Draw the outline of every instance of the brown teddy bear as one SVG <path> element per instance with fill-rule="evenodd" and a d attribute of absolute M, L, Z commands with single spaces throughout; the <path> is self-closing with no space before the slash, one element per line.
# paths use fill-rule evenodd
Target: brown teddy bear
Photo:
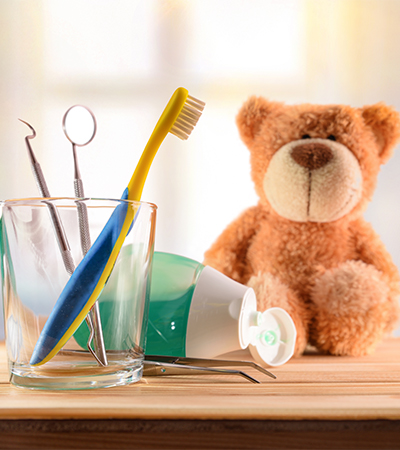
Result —
<path fill-rule="evenodd" d="M 205 262 L 235 280 L 255 289 L 260 311 L 275 306 L 283 307 L 292 317 L 297 329 L 296 356 L 303 352 L 308 342 L 322 351 L 337 355 L 364 355 L 370 353 L 385 334 L 393 330 L 398 318 L 399 274 L 389 254 L 373 229 L 361 216 L 373 194 L 380 166 L 388 160 L 400 135 L 400 117 L 396 111 L 382 103 L 360 108 L 338 105 L 320 105 L 304 104 L 291 106 L 252 96 L 242 107 L 237 117 L 237 123 L 241 137 L 250 151 L 252 176 L 259 199 L 259 204 L 244 211 L 240 217 L 230 224 L 205 254 Z"/>

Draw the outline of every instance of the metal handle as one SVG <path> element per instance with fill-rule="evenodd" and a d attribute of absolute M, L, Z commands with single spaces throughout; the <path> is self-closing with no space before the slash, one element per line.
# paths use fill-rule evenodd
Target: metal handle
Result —
<path fill-rule="evenodd" d="M 90 311 L 86 319 L 86 322 L 91 332 L 87 345 L 89 350 L 95 357 L 98 363 L 104 366 L 108 366 L 108 361 L 106 353 L 103 334 L 98 301 L 96 301 Z M 82 201 L 76 201 L 78 214 L 79 228 L 82 253 L 85 257 L 91 246 L 91 242 L 87 209 L 86 204 Z M 78 198 L 84 198 L 84 193 L 83 184 L 81 178 L 74 178 L 74 186 L 75 196 Z M 74 148 L 75 172 L 75 176 L 79 176 L 79 170 L 76 162 L 75 147 Z M 94 351 L 91 347 L 92 340 L 94 345 Z"/>
<path fill-rule="evenodd" d="M 91 241 L 89 227 L 88 218 L 87 207 L 85 203 L 80 201 L 76 201 L 78 213 L 79 227 L 82 251 L 84 255 L 88 252 L 91 246 Z M 82 180 L 80 179 L 74 179 L 74 186 L 75 196 L 78 198 L 83 198 L 84 194 Z"/>

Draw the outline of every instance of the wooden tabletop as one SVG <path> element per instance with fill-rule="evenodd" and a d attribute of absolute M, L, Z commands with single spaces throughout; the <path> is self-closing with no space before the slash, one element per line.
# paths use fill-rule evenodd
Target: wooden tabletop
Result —
<path fill-rule="evenodd" d="M 148 439 L 157 431 L 161 440 L 164 432 L 177 436 L 191 434 L 191 448 L 203 448 L 200 444 L 210 430 L 214 430 L 215 436 L 235 436 L 241 429 L 248 439 L 234 438 L 235 447 L 222 446 L 228 442 L 222 438 L 212 443 L 218 448 L 330 448 L 326 439 L 331 432 L 345 436 L 346 431 L 353 430 L 353 447 L 340 448 L 400 448 L 400 338 L 392 338 L 383 342 L 373 355 L 360 358 L 326 356 L 311 351 L 300 358 L 291 360 L 283 366 L 269 369 L 278 377 L 274 381 L 250 367 L 244 371 L 263 382 L 257 385 L 236 376 L 204 375 L 193 376 L 149 377 L 129 386 L 86 391 L 55 392 L 29 390 L 9 385 L 4 344 L 0 344 L 0 436 L 9 436 L 14 444 L 23 437 L 42 436 L 41 449 L 46 440 L 43 436 L 54 435 L 56 429 L 72 440 L 73 433 L 90 433 L 99 447 L 81 446 L 58 448 L 107 448 L 105 439 L 96 440 L 107 431 L 126 438 L 131 432 L 142 437 L 136 442 L 140 447 L 134 447 L 131 439 L 128 447 L 120 442 L 119 448 L 156 448 Z M 315 436 L 317 447 L 308 442 L 307 447 L 300 446 L 300 438 L 288 439 L 300 433 L 304 437 L 307 430 Z M 364 443 L 369 446 L 354 447 L 354 431 Z M 250 359 L 249 355 L 243 351 L 229 355 L 233 358 Z M 280 434 L 286 446 L 280 446 L 271 437 Z M 181 448 L 175 440 L 172 447 L 164 439 L 162 448 Z M 259 441 L 250 443 L 250 437 L 258 435 Z M 265 438 L 266 434 L 274 447 L 268 447 Z M 4 447 L 0 438 L 0 448 L 23 448 L 18 446 Z"/>

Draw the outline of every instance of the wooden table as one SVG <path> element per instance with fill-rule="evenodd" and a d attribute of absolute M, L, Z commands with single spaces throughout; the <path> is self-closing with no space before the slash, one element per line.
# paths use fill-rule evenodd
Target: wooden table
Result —
<path fill-rule="evenodd" d="M 313 352 L 272 370 L 278 376 L 277 380 L 269 379 L 253 369 L 245 371 L 263 382 L 258 386 L 238 377 L 214 375 L 208 376 L 150 377 L 130 386 L 99 390 L 67 392 L 33 391 L 9 385 L 4 344 L 0 344 L 0 448 L 27 448 L 31 449 L 62 448 L 108 449 L 143 448 L 177 449 L 220 448 L 274 449 L 377 448 L 400 448 L 400 338 L 391 338 L 382 343 L 373 356 L 360 358 L 324 356 Z M 249 358 L 242 353 L 231 356 Z"/>

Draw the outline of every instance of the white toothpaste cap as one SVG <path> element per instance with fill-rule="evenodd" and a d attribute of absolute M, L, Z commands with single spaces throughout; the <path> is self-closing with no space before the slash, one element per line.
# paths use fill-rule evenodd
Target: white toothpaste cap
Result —
<path fill-rule="evenodd" d="M 279 366 L 287 362 L 293 356 L 297 334 L 295 326 L 293 321 L 289 314 L 283 309 L 278 307 L 274 307 L 268 309 L 262 313 L 262 317 L 260 325 L 254 329 L 252 339 L 249 346 L 250 353 L 257 363 L 264 366 Z"/>

